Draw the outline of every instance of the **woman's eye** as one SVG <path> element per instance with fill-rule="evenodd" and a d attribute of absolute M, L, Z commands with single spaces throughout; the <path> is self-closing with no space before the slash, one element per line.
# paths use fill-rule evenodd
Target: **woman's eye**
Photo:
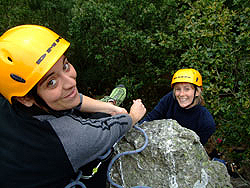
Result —
<path fill-rule="evenodd" d="M 69 70 L 70 65 L 68 64 L 70 63 L 65 63 L 63 66 L 63 70 L 67 71 L 68 70 Z"/>
<path fill-rule="evenodd" d="M 56 80 L 54 78 L 52 81 L 51 79 L 48 83 L 48 86 L 51 87 L 55 87 L 56 83 Z"/>

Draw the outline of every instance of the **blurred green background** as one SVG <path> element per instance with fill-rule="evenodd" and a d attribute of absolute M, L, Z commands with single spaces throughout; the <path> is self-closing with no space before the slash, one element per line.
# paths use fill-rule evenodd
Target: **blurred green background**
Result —
<path fill-rule="evenodd" d="M 203 78 L 204 97 L 206 102 L 206 106 L 212 114 L 217 124 L 216 132 L 209 142 L 207 147 L 214 147 L 223 154 L 226 160 L 237 163 L 241 167 L 249 165 L 250 147 L 250 71 L 249 20 L 250 10 L 249 1 L 241 0 L 0 0 L 0 35 L 13 26 L 24 24 L 36 24 L 45 26 L 53 30 L 64 38 L 71 42 L 71 47 L 67 52 L 67 56 L 78 72 L 78 88 L 84 94 L 98 99 L 104 95 L 108 95 L 111 90 L 118 84 L 122 83 L 126 86 L 128 94 L 123 106 L 129 111 L 132 99 L 141 98 L 150 112 L 161 97 L 171 90 L 170 85 L 173 73 L 181 68 L 195 68 L 202 74 Z M 221 143 L 217 144 L 217 139 L 222 139 Z"/>

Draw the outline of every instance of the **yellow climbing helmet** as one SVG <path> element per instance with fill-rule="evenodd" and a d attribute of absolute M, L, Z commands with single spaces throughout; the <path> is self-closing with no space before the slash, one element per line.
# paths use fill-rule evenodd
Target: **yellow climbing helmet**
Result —
<path fill-rule="evenodd" d="M 172 88 L 175 83 L 184 82 L 191 83 L 197 86 L 202 86 L 202 77 L 201 75 L 197 70 L 193 69 L 189 68 L 191 69 L 181 69 L 177 71 L 174 75 L 172 79 L 171 86 Z"/>
<path fill-rule="evenodd" d="M 1 76 L 0 83 L 0 92 L 11 104 L 11 98 L 14 96 L 25 96 L 38 82 L 49 70 L 53 66 L 69 47 L 70 43 L 65 40 L 55 33 L 49 29 L 42 26 L 34 25 L 20 25 L 22 26 L 17 26 L 5 32 L 0 38 L 0 72 Z"/>

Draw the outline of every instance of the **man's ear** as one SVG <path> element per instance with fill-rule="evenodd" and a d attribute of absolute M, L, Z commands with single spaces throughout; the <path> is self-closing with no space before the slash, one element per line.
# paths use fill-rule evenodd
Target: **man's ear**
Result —
<path fill-rule="evenodd" d="M 16 100 L 21 103 L 27 107 L 31 107 L 35 102 L 35 99 L 34 101 L 33 97 L 24 96 L 22 97 L 15 97 Z"/>

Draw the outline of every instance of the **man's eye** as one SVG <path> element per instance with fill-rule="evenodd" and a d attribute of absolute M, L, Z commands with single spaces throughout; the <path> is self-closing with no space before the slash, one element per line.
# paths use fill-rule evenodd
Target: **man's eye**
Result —
<path fill-rule="evenodd" d="M 52 79 L 54 80 L 50 80 L 48 83 L 49 88 L 50 87 L 54 87 L 56 84 L 56 80 Z"/>
<path fill-rule="evenodd" d="M 68 70 L 69 70 L 70 65 L 68 64 L 70 63 L 65 63 L 63 66 L 63 70 L 67 71 Z"/>

